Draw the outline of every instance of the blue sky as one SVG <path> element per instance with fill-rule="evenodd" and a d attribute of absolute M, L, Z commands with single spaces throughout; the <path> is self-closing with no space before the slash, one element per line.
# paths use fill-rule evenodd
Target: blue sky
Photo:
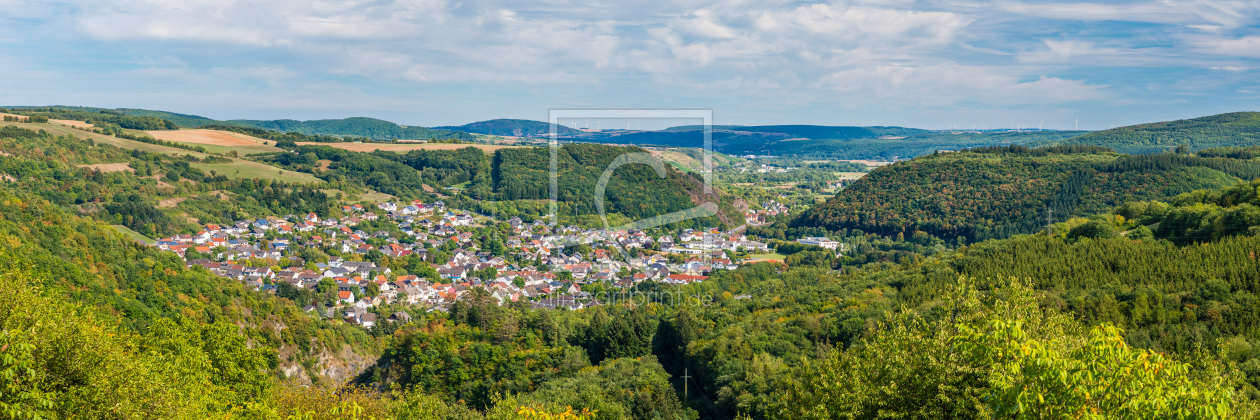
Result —
<path fill-rule="evenodd" d="M 926 128 L 1036 126 L 1091 129 L 1260 108 L 1260 1 L 1061 2 L 979 1 L 607 1 L 418 0 L 402 1 L 184 0 L 59 1 L 0 0 L 0 105 L 74 105 L 149 108 L 228 119 L 377 117 L 409 125 L 450 125 L 501 117 L 545 120 L 549 108 L 711 108 L 718 124 L 899 125 Z"/>

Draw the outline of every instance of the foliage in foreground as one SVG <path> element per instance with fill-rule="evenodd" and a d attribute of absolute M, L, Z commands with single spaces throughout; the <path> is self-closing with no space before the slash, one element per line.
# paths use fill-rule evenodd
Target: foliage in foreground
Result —
<path fill-rule="evenodd" d="M 1105 324 L 1087 329 L 1064 314 L 1038 308 L 1038 296 L 1028 286 L 1015 281 L 981 293 L 965 281 L 940 310 L 940 318 L 931 322 L 912 314 L 890 315 L 875 333 L 848 351 L 838 352 L 820 362 L 805 362 L 799 381 L 791 384 L 778 415 L 782 418 L 1220 418 L 1254 416 L 1256 406 L 1235 392 L 1242 374 L 1201 356 L 1187 363 L 1152 351 L 1127 346 L 1118 328 Z"/>
<path fill-rule="evenodd" d="M 366 389 L 319 386 L 308 388 L 279 383 L 268 375 L 270 348 L 253 346 L 234 323 L 201 324 L 180 318 L 164 318 L 155 323 L 145 336 L 94 317 L 85 308 L 43 296 L 28 272 L 7 270 L 1 274 L 0 293 L 7 299 L 0 312 L 0 419 L 90 419 L 113 418 L 144 419 L 183 419 L 234 418 L 304 420 L 329 419 L 535 419 L 576 420 L 592 418 L 598 413 L 537 399 L 523 400 L 513 397 L 503 399 L 491 410 L 482 414 L 422 393 L 384 394 Z"/>

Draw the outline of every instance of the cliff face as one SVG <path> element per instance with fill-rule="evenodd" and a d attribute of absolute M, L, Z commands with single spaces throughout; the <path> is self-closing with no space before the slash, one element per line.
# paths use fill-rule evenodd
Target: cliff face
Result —
<path fill-rule="evenodd" d="M 309 385 L 313 383 L 312 376 L 316 377 L 320 382 L 331 382 L 337 384 L 343 384 L 349 382 L 371 366 L 375 364 L 377 356 L 369 354 L 361 354 L 348 345 L 343 345 L 337 352 L 325 348 L 306 361 L 291 356 L 298 354 L 292 346 L 287 346 L 279 351 L 281 362 L 278 369 L 286 380 L 303 385 Z"/>

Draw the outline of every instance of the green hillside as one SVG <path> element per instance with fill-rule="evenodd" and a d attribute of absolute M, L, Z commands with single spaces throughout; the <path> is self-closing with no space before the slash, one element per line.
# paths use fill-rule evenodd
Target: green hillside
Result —
<path fill-rule="evenodd" d="M 526 137 L 548 137 L 550 133 L 550 124 L 546 122 L 514 119 L 494 119 L 457 126 L 435 127 L 439 129 L 455 130 L 472 133 L 501 136 Z M 561 125 L 557 125 L 557 134 L 561 136 L 580 135 L 580 131 Z"/>
<path fill-rule="evenodd" d="M 307 291 L 280 281 L 274 294 L 227 279 L 136 240 L 198 231 L 200 223 L 306 213 L 342 219 L 343 197 L 384 190 L 396 201 L 442 199 L 448 206 L 490 215 L 427 247 L 429 257 L 347 252 L 337 242 L 294 247 L 321 231 L 297 235 L 281 259 L 235 259 L 254 267 L 328 263 L 334 255 L 436 280 L 435 264 L 451 263 L 455 250 L 548 271 L 547 265 L 509 244 L 537 238 L 501 222 L 514 215 L 532 221 L 547 212 L 551 171 L 549 148 L 461 149 L 362 153 L 296 142 L 323 136 L 236 127 L 277 142 L 281 150 L 245 156 L 133 138 L 135 125 L 160 127 L 197 118 L 70 108 L 26 112 L 93 117 L 103 126 L 93 133 L 53 123 L 24 122 L 0 125 L 0 341 L 0 419 L 178 419 L 357 420 L 450 419 L 553 420 L 973 418 L 1260 418 L 1260 148 L 1212 147 L 1190 152 L 1125 155 L 1100 146 L 1076 145 L 1030 148 L 1013 144 L 1060 138 L 1069 133 L 920 133 L 901 138 L 779 139 L 788 132 L 729 134 L 773 140 L 774 149 L 821 155 L 911 153 L 934 145 L 996 142 L 1002 145 L 927 155 L 880 167 L 787 226 L 787 213 L 745 231 L 782 260 L 707 270 L 705 279 L 680 285 L 657 281 L 572 280 L 552 271 L 582 309 L 545 309 L 537 299 L 499 300 L 506 286 L 479 287 L 472 279 L 438 288 L 460 296 L 438 307 L 376 305 L 377 325 L 362 328 L 303 306 L 339 300 L 335 283 Z M 718 200 L 720 215 L 675 226 L 684 228 L 742 224 L 729 198 L 703 194 L 699 175 L 629 163 L 613 172 L 603 193 L 613 225 Z M 573 142 L 556 150 L 560 223 L 603 227 L 595 215 L 596 182 L 618 157 L 648 149 Z M 363 220 L 354 226 L 372 248 L 413 240 L 395 222 Z M 755 163 L 799 167 L 798 179 L 865 165 L 758 158 Z M 599 240 L 562 249 L 567 256 L 657 252 Z M 821 234 L 846 244 L 843 254 L 791 241 Z M 503 273 L 476 262 L 472 275 L 487 281 Z M 701 157 L 696 149 L 680 149 L 672 162 Z M 628 260 L 619 280 L 646 270 Z M 761 254 L 727 250 L 733 262 Z M 742 194 L 728 176 L 722 194 Z M 398 310 L 410 315 L 392 323 L 381 319 Z M 673 264 L 692 257 L 670 253 Z M 272 232 L 260 244 L 277 245 Z"/>
<path fill-rule="evenodd" d="M 385 152 L 369 153 L 352 152 L 326 146 L 310 145 L 293 148 L 296 153 L 284 153 L 266 157 L 269 161 L 296 171 L 312 172 L 331 183 L 351 183 L 404 198 L 416 197 L 432 200 L 434 196 L 421 190 L 421 185 L 448 187 L 460 186 L 464 193 L 446 200 L 447 205 L 510 218 L 517 215 L 530 221 L 547 215 L 550 210 L 550 152 L 548 148 L 512 148 L 496 150 L 492 157 L 473 147 L 453 150 L 416 150 L 403 154 Z M 682 173 L 666 164 L 666 177 L 660 178 L 653 169 L 641 163 L 619 167 L 606 185 L 604 204 L 610 224 L 619 224 L 688 209 L 711 200 L 723 209 L 718 217 L 688 221 L 687 226 L 721 225 L 738 220 L 739 215 L 720 197 L 704 194 L 702 182 L 698 175 Z M 641 148 L 590 144 L 566 144 L 558 150 L 558 212 L 563 222 L 593 226 L 602 226 L 594 196 L 597 181 L 614 159 L 627 153 L 647 152 Z M 317 169 L 319 160 L 331 161 L 327 170 Z"/>
<path fill-rule="evenodd" d="M 1216 147 L 1243 147 L 1260 145 L 1260 112 L 1236 112 L 1182 120 L 1142 124 L 1115 128 L 1089 133 L 1053 143 L 1069 145 L 1076 144 L 1109 147 L 1123 153 L 1149 153 L 1173 149 L 1179 146 L 1185 146 L 1192 150 Z"/>
<path fill-rule="evenodd" d="M 172 122 L 180 127 L 199 127 L 214 124 L 220 124 L 221 122 L 209 118 L 193 115 L 175 113 L 163 111 L 125 108 L 115 110 L 125 115 L 154 117 L 164 119 Z"/>
<path fill-rule="evenodd" d="M 400 139 L 411 140 L 448 139 L 473 140 L 472 136 L 465 132 L 419 127 L 406 127 L 387 121 L 363 117 L 353 117 L 351 118 L 303 121 L 289 120 L 231 120 L 226 122 L 230 124 L 236 124 L 284 132 L 296 132 L 306 134 L 320 134 L 365 137 L 378 140 Z"/>
<path fill-rule="evenodd" d="M 889 235 L 922 231 L 951 241 L 960 236 L 972 240 L 1001 237 L 1034 231 L 1045 224 L 1048 208 L 1059 218 L 1097 213 L 1128 201 L 1159 199 L 1202 188 L 1216 188 L 1260 177 L 1260 162 L 1171 154 L 1126 156 L 1089 146 L 1072 146 L 1031 149 L 1013 146 L 930 155 L 876 169 L 823 204 L 805 213 L 793 223 L 796 227 L 819 226 L 832 230 L 853 229 Z"/>

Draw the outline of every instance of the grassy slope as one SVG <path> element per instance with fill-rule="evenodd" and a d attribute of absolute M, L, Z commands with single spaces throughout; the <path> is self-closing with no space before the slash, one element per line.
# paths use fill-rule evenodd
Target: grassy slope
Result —
<path fill-rule="evenodd" d="M 210 154 L 125 139 L 70 128 L 59 124 L 47 123 L 30 124 L 24 123 L 6 123 L 6 125 L 13 125 L 34 130 L 44 130 L 55 135 L 69 135 L 85 139 L 89 138 L 96 141 L 128 149 L 135 149 L 170 155 L 192 155 L 202 159 Z M 233 163 L 210 164 L 196 163 L 191 165 L 205 171 L 214 170 L 218 173 L 232 178 L 253 177 L 303 183 L 318 183 L 323 182 L 311 174 L 295 172 L 286 170 L 281 173 L 280 169 L 273 166 L 257 162 L 241 159 L 233 159 Z"/>
<path fill-rule="evenodd" d="M 119 225 L 110 225 L 114 228 L 126 236 L 143 244 L 152 244 L 156 243 L 156 240 L 143 235 L 125 226 Z"/>

